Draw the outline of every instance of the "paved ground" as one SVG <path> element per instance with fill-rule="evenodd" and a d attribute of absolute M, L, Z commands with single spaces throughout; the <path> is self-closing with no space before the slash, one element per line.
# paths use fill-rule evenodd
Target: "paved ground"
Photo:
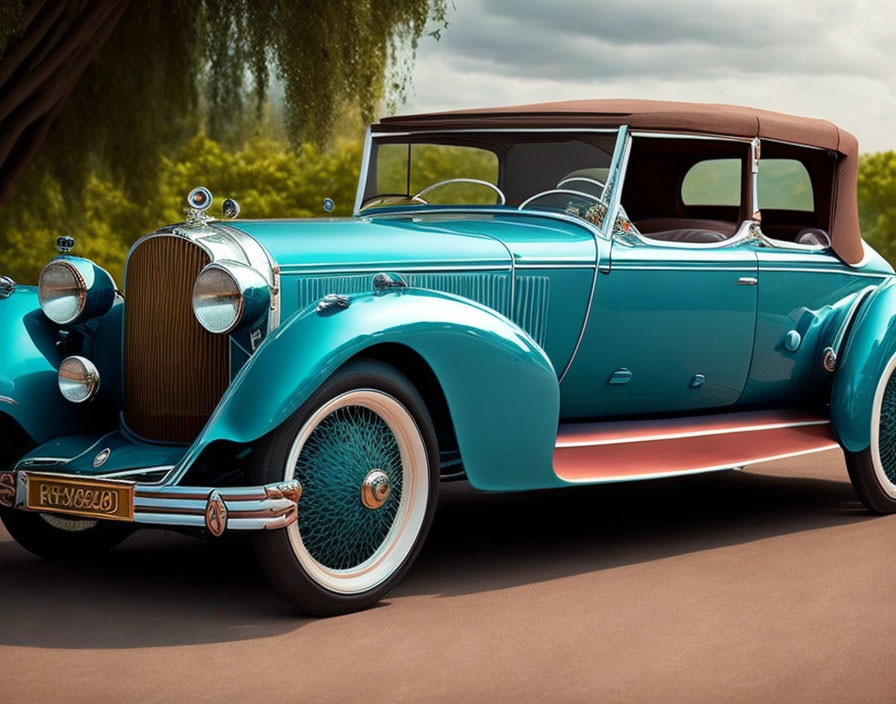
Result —
<path fill-rule="evenodd" d="M 143 531 L 96 564 L 50 564 L 29 557 L 0 528 L 0 702 L 410 701 L 601 701 L 721 702 L 725 701 L 896 702 L 896 517 L 872 518 L 862 510 L 848 483 L 840 454 L 830 452 L 753 469 L 674 480 L 521 495 L 481 495 L 460 484 L 445 487 L 433 532 L 420 561 L 388 601 L 368 612 L 327 620 L 298 619 L 268 590 L 244 544 L 208 545 L 182 536 Z"/>

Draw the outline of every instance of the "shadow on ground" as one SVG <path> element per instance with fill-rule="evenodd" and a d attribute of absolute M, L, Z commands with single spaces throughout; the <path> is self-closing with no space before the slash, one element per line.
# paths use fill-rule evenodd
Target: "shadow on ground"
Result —
<path fill-rule="evenodd" d="M 497 590 L 762 539 L 869 519 L 847 481 L 732 472 L 666 480 L 517 494 L 483 494 L 462 483 L 444 486 L 435 525 L 417 564 L 382 609 L 399 608 L 393 597 L 424 594 L 454 596 Z M 225 642 L 279 635 L 299 630 L 310 621 L 295 616 L 268 588 L 246 541 L 206 543 L 182 536 L 143 530 L 101 560 L 89 563 L 49 563 L 31 557 L 0 532 L 0 645 L 64 648 L 131 648 Z"/>

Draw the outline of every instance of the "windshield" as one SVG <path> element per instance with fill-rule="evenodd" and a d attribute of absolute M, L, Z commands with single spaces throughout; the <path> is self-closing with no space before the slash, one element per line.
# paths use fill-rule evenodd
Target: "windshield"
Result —
<path fill-rule="evenodd" d="M 361 208 L 413 205 L 467 205 L 480 206 L 509 205 L 570 211 L 570 199 L 575 200 L 576 208 L 591 206 L 603 197 L 617 135 L 614 130 L 603 132 L 474 132 L 408 135 L 375 135 L 371 145 Z"/>

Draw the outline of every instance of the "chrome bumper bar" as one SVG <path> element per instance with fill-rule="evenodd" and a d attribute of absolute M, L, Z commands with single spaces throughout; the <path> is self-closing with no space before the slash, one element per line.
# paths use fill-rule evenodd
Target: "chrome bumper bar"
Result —
<path fill-rule="evenodd" d="M 298 505 L 302 490 L 298 480 L 253 487 L 223 488 L 175 486 L 141 484 L 124 480 L 110 480 L 105 478 L 21 471 L 0 473 L 0 506 L 35 511 L 42 510 L 28 506 L 28 486 L 29 476 L 89 483 L 93 481 L 111 483 L 123 487 L 133 487 L 133 523 L 162 526 L 183 526 L 205 528 L 216 537 L 227 530 L 273 530 L 286 527 L 297 521 Z M 79 515 L 76 510 L 58 511 L 67 515 Z M 101 518 L 96 515 L 88 515 L 93 518 Z"/>

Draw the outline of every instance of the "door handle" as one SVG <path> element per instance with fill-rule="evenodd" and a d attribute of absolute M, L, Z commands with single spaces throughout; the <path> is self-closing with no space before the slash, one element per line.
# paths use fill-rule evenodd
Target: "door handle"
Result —
<path fill-rule="evenodd" d="M 742 277 L 737 280 L 737 285 L 743 285 L 754 286 L 758 285 L 758 280 L 754 277 Z"/>

